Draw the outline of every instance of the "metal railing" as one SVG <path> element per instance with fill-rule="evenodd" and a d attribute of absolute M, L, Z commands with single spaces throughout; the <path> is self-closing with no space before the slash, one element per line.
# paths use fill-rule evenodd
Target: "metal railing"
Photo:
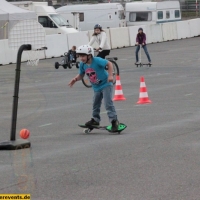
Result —
<path fill-rule="evenodd" d="M 188 1 L 184 2 L 181 2 L 180 5 L 182 14 L 182 18 L 187 17 L 185 18 L 190 17 L 188 18 L 192 17 L 191 18 L 199 17 L 200 15 L 200 1 L 195 2 L 195 1 Z"/>

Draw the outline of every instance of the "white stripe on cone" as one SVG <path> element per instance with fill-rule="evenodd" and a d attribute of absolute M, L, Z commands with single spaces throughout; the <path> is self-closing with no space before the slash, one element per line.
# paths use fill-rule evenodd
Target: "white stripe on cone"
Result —
<path fill-rule="evenodd" d="M 123 95 L 123 94 L 122 90 L 116 90 L 115 93 L 115 95 Z"/>
<path fill-rule="evenodd" d="M 146 87 L 146 86 L 145 82 L 141 82 L 140 85 L 140 87 Z"/>
<path fill-rule="evenodd" d="M 116 85 L 121 85 L 121 84 L 120 80 L 116 80 Z"/>
<path fill-rule="evenodd" d="M 139 98 L 140 97 L 141 98 L 148 97 L 148 93 L 146 92 L 140 92 Z"/>

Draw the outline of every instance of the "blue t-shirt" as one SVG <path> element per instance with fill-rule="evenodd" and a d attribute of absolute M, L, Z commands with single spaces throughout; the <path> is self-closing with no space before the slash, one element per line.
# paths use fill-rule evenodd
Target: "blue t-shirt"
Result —
<path fill-rule="evenodd" d="M 92 59 L 92 63 L 89 65 L 86 64 L 81 62 L 80 64 L 79 73 L 81 75 L 85 74 L 87 76 L 91 83 L 94 90 L 95 91 L 99 91 L 103 89 L 105 87 L 113 84 L 112 82 L 108 82 L 108 73 L 106 69 L 105 71 L 105 68 L 108 63 L 108 61 L 99 57 L 93 57 Z"/>

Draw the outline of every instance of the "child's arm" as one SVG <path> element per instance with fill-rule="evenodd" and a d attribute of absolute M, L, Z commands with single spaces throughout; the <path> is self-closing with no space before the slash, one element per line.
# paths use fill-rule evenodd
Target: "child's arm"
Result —
<path fill-rule="evenodd" d="M 109 74 L 108 78 L 108 82 L 113 82 L 113 66 L 111 62 L 109 60 L 107 65 L 108 67 L 108 74 Z"/>
<path fill-rule="evenodd" d="M 72 87 L 75 83 L 76 82 L 80 80 L 82 80 L 82 79 L 84 75 L 79 74 L 73 78 L 69 83 L 68 86 Z"/>
<path fill-rule="evenodd" d="M 143 45 L 147 44 L 146 43 L 146 34 L 144 33 L 143 41 Z"/>

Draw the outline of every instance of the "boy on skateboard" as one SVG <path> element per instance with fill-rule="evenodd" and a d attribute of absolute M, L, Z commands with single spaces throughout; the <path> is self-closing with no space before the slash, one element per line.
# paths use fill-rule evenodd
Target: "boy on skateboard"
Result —
<path fill-rule="evenodd" d="M 68 85 L 71 87 L 75 84 L 76 81 L 82 80 L 85 74 L 86 75 L 87 75 L 92 85 L 93 91 L 94 89 L 93 104 L 93 109 L 92 116 L 91 120 L 85 123 L 86 126 L 99 126 L 101 118 L 100 117 L 100 109 L 102 101 L 102 99 L 104 99 L 104 103 L 107 113 L 109 120 L 111 123 L 112 127 L 111 131 L 115 133 L 118 129 L 119 121 L 118 122 L 116 111 L 112 100 L 113 82 L 113 70 L 112 63 L 107 60 L 103 59 L 99 57 L 94 57 L 94 48 L 88 45 L 83 45 L 79 47 L 78 47 L 77 51 L 76 51 L 81 61 L 79 70 L 79 74 L 77 75 L 70 81 Z M 107 66 L 108 67 L 108 71 L 104 68 Z"/>
<path fill-rule="evenodd" d="M 138 53 L 140 49 L 140 45 L 142 45 L 142 49 L 143 48 L 145 53 L 147 57 L 149 62 L 148 64 L 152 65 L 151 64 L 151 59 L 146 46 L 146 34 L 144 33 L 142 28 L 139 28 L 138 31 L 138 33 L 136 37 L 136 44 L 137 46 L 135 54 L 136 56 L 136 63 L 135 63 L 136 65 L 140 63 L 139 62 Z"/>

